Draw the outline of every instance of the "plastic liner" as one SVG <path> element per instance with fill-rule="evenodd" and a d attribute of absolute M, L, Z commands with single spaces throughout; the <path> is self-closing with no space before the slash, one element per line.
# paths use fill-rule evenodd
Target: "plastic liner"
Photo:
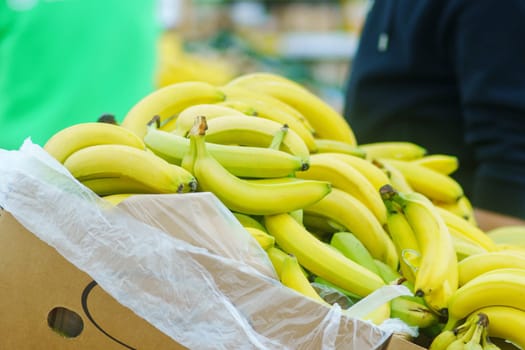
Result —
<path fill-rule="evenodd" d="M 132 197 L 123 204 L 123 208 L 114 208 L 76 180 L 40 147 L 27 140 L 18 151 L 0 150 L 0 207 L 9 212 L 29 231 L 51 246 L 75 266 L 88 274 L 111 296 L 177 342 L 191 349 L 380 349 L 393 332 L 406 330 L 406 325 L 390 320 L 383 328 L 344 315 L 338 305 L 328 308 L 298 294 L 280 284 L 265 253 L 212 193 L 161 195 Z M 368 306 L 385 302 L 396 296 L 410 294 L 401 286 L 387 286 Z M 356 318 L 368 309 L 361 302 L 354 305 Z"/>

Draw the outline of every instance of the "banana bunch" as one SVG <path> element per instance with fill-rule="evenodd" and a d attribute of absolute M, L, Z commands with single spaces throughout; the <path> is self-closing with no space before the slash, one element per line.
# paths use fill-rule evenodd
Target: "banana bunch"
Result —
<path fill-rule="evenodd" d="M 478 227 L 471 204 L 461 187 L 451 176 L 459 167 L 457 157 L 444 154 L 428 154 L 424 147 L 410 142 L 382 142 L 358 144 L 351 128 L 337 112 L 302 86 L 284 77 L 267 73 L 249 73 L 217 85 L 203 81 L 186 81 L 166 85 L 139 100 L 124 117 L 121 124 L 96 122 L 79 124 L 60 130 L 43 147 L 83 184 L 115 205 L 136 193 L 182 193 L 205 190 L 214 193 L 245 229 L 246 233 L 265 251 L 283 285 L 327 307 L 336 302 L 344 309 L 385 285 L 402 284 L 408 287 L 415 295 L 395 298 L 363 318 L 378 324 L 389 318 L 397 318 L 435 337 L 431 349 L 495 349 L 489 337 L 507 339 L 521 346 L 525 343 L 517 329 L 525 326 L 523 291 L 525 287 L 525 244 L 523 227 L 511 227 L 485 232 Z M 504 327 L 505 320 L 511 320 L 513 327 Z"/>

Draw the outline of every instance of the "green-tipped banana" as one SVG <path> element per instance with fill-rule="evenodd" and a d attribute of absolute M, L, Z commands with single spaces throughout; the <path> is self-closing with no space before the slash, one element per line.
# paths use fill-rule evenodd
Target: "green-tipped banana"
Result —
<path fill-rule="evenodd" d="M 414 327 L 423 328 L 429 327 L 438 323 L 439 319 L 437 315 L 425 304 L 422 298 L 403 296 L 402 297 L 398 297 L 391 300 L 391 318 L 398 318 L 400 319 L 410 326 Z"/>
<path fill-rule="evenodd" d="M 240 177 L 251 178 L 281 177 L 293 175 L 297 171 L 302 171 L 308 167 L 308 163 L 306 163 L 301 159 L 287 152 L 272 149 L 268 148 L 217 144 L 207 143 L 207 148 L 211 155 L 224 167 L 233 174 Z M 182 164 L 184 157 L 190 152 L 190 139 L 151 127 L 150 127 L 144 139 L 146 144 L 155 154 L 173 164 Z"/>
<path fill-rule="evenodd" d="M 268 184 L 246 181 L 232 174 L 225 168 L 208 152 L 205 140 L 206 128 L 206 118 L 198 118 L 198 121 L 190 133 L 190 142 L 195 144 L 196 152 L 193 167 L 193 173 L 197 180 L 201 191 L 208 191 L 213 193 L 232 211 L 253 215 L 266 215 L 289 212 L 306 207 L 324 198 L 331 190 L 331 183 L 320 181 L 310 181 L 306 180 Z"/>
<path fill-rule="evenodd" d="M 368 159 L 379 159 L 384 158 L 389 159 L 412 160 L 421 158 L 427 154 L 427 150 L 423 147 L 417 144 L 402 141 L 396 142 L 392 142 L 377 142 L 364 144 L 360 144 L 359 147 L 366 152 Z"/>
<path fill-rule="evenodd" d="M 348 258 L 352 260 L 366 268 L 374 273 L 379 274 L 377 267 L 372 256 L 368 250 L 360 240 L 354 235 L 352 233 L 343 231 L 344 232 L 337 232 L 332 235 L 330 242 L 330 244 Z"/>

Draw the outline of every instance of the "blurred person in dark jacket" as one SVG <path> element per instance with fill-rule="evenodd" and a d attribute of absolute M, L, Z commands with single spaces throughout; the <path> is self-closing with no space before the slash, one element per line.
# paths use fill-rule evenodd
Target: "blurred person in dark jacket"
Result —
<path fill-rule="evenodd" d="M 476 218 L 481 228 L 488 229 L 504 225 L 525 224 L 525 0 L 509 0 L 502 2 L 490 0 L 377 0 L 370 5 L 355 59 L 352 63 L 346 94 L 345 116 L 355 132 L 359 143 L 382 141 L 410 141 L 425 147 L 429 153 L 443 153 L 458 156 L 460 167 L 452 176 L 461 184 L 476 210 Z"/>

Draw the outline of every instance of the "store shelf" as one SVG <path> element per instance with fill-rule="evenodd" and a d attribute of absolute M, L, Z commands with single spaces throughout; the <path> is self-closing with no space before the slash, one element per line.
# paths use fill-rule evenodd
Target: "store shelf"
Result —
<path fill-rule="evenodd" d="M 278 45 L 278 51 L 281 56 L 289 59 L 310 60 L 341 60 L 348 61 L 354 56 L 357 48 L 358 38 L 347 32 L 342 31 L 340 32 L 290 32 L 281 34 Z"/>

